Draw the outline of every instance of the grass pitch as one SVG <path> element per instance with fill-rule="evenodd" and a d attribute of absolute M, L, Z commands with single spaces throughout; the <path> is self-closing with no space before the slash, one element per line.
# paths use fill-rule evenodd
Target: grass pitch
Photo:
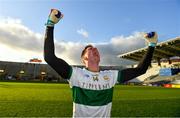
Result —
<path fill-rule="evenodd" d="M 72 117 L 72 94 L 68 84 L 46 83 L 29 83 L 7 82 L 0 82 L 0 117 Z M 112 117 L 134 117 L 138 116 L 143 117 L 176 117 L 180 116 L 180 89 L 170 88 L 153 87 L 135 86 L 126 86 L 116 85 L 114 91 L 113 102 L 112 113 Z"/>

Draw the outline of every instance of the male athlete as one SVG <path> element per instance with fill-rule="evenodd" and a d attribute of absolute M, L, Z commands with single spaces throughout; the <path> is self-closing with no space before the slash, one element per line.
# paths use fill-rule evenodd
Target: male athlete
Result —
<path fill-rule="evenodd" d="M 86 46 L 82 52 L 81 57 L 82 62 L 86 67 L 83 69 L 77 67 L 73 67 L 67 63 L 62 59 L 55 56 L 53 36 L 54 25 L 60 20 L 63 16 L 60 11 L 56 10 L 57 9 L 52 9 L 46 24 L 46 30 L 44 48 L 44 59 L 59 75 L 65 79 L 67 79 L 72 89 L 73 99 L 73 117 L 110 117 L 112 105 L 113 89 L 117 82 L 122 83 L 132 79 L 145 73 L 147 69 L 151 62 L 153 52 L 157 42 L 157 34 L 150 38 L 147 36 L 144 37 L 149 41 L 149 44 L 147 52 L 142 59 L 136 68 L 131 68 L 120 70 L 107 70 L 101 71 L 99 67 L 100 55 L 97 48 L 91 45 Z"/>

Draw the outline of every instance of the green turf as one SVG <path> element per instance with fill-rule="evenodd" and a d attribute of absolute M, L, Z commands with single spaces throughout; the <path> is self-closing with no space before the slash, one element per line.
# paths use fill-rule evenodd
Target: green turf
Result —
<path fill-rule="evenodd" d="M 61 117 L 59 116 L 68 117 L 72 117 L 72 102 L 71 91 L 68 84 L 43 83 L 27 83 L 5 82 L 0 82 L 0 117 Z M 126 117 L 128 116 L 133 117 L 137 116 L 146 117 L 176 117 L 180 116 L 180 89 L 171 89 L 156 87 L 124 86 L 116 85 L 114 92 L 113 100 L 112 115 L 114 117 Z"/>

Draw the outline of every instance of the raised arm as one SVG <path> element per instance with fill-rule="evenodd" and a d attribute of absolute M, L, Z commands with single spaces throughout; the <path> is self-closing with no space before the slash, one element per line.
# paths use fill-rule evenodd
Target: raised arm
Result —
<path fill-rule="evenodd" d="M 46 25 L 46 27 L 47 25 L 45 34 L 44 49 L 44 58 L 47 63 L 62 77 L 66 79 L 68 79 L 70 77 L 71 71 L 72 70 L 71 66 L 62 59 L 56 57 L 55 53 L 54 42 L 54 24 L 58 22 L 61 17 L 62 19 L 61 13 L 58 11 L 56 12 L 52 10 L 51 11 L 48 21 Z M 57 19 L 53 18 L 56 17 Z"/>
<path fill-rule="evenodd" d="M 147 40 L 148 42 L 149 40 L 149 45 L 148 49 L 146 53 L 143 57 L 142 60 L 141 60 L 136 68 L 130 68 L 124 69 L 121 71 L 120 72 L 120 76 L 119 81 L 122 83 L 128 81 L 145 73 L 146 73 L 146 72 L 148 68 L 148 67 L 151 63 L 152 58 L 155 46 L 157 42 L 157 33 L 154 32 L 154 36 L 151 37 L 147 35 L 145 35 L 145 37 Z"/>

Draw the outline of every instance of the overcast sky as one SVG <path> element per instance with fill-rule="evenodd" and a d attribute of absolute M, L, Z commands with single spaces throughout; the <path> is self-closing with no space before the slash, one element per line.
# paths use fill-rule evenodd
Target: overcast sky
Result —
<path fill-rule="evenodd" d="M 80 64 L 80 56 L 82 49 L 85 45 L 90 43 L 98 47 L 101 55 L 101 65 L 122 65 L 127 63 L 116 57 L 117 55 L 140 48 L 145 47 L 145 42 L 142 34 L 145 32 L 156 31 L 159 36 L 159 42 L 167 40 L 179 36 L 180 32 L 180 16 L 178 12 L 180 11 L 180 2 L 177 0 L 98 0 L 48 0 L 0 0 L 0 61 L 11 61 L 26 62 L 32 58 L 38 58 L 43 60 L 43 49 L 45 28 L 44 23 L 45 25 L 50 9 L 52 8 L 56 8 L 62 11 L 64 17 L 55 27 L 55 37 L 56 55 L 65 60 L 70 64 Z"/>

